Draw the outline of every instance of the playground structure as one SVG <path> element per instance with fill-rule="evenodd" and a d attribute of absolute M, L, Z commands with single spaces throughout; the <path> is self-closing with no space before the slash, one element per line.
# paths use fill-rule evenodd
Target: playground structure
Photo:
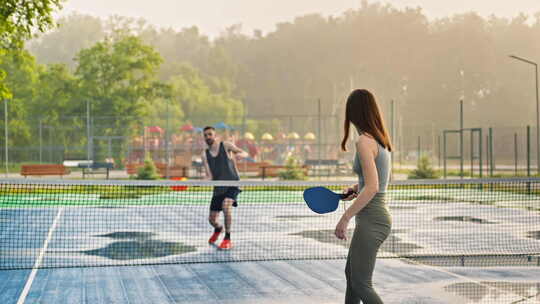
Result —
<path fill-rule="evenodd" d="M 142 166 L 146 159 L 151 159 L 164 177 L 177 177 L 181 171 L 183 176 L 188 176 L 192 168 L 200 175 L 203 169 L 200 156 L 206 147 L 200 128 L 188 128 L 184 126 L 177 133 L 171 134 L 167 141 L 164 130 L 156 126 L 146 127 L 143 136 L 135 136 L 129 139 L 127 156 L 125 165 L 131 175 L 135 172 L 133 168 Z M 218 130 L 218 136 L 225 140 L 235 143 L 240 148 L 248 152 L 249 158 L 237 161 L 238 170 L 242 173 L 254 173 L 258 176 L 275 176 L 278 168 L 283 168 L 287 160 L 292 157 L 299 163 L 306 163 L 317 164 L 316 155 L 318 146 L 314 145 L 316 137 L 312 132 L 308 132 L 302 138 L 298 133 L 294 132 L 287 134 L 280 132 L 274 136 L 266 132 L 258 141 L 251 132 L 241 133 L 233 128 L 221 124 Z M 338 165 L 337 152 L 327 148 L 324 154 L 334 156 L 332 164 Z M 320 165 L 327 166 L 330 162 L 326 159 L 321 161 Z"/>

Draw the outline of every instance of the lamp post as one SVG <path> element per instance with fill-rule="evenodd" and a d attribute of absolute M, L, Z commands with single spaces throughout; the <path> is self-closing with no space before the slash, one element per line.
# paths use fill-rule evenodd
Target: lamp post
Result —
<path fill-rule="evenodd" d="M 514 55 L 510 55 L 509 57 L 532 65 L 535 67 L 535 77 L 536 99 L 536 129 L 537 157 L 537 173 L 540 174 L 540 123 L 539 104 L 538 71 L 538 65 L 536 62 L 520 57 Z"/>

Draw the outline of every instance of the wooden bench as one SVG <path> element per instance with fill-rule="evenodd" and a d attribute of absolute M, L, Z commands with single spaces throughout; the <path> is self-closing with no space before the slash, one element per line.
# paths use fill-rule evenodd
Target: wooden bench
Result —
<path fill-rule="evenodd" d="M 306 159 L 304 164 L 310 167 L 314 174 L 313 175 L 321 176 L 324 171 L 326 176 L 334 175 L 338 175 L 342 173 L 346 172 L 346 165 L 337 159 Z"/>
<path fill-rule="evenodd" d="M 37 176 L 54 175 L 58 175 L 62 177 L 70 173 L 68 168 L 61 164 L 35 164 L 31 165 L 22 165 L 20 174 L 26 178 L 28 176 Z"/>
<path fill-rule="evenodd" d="M 136 175 L 138 171 L 139 168 L 143 166 L 143 164 L 128 163 L 125 167 L 128 175 Z"/>
<path fill-rule="evenodd" d="M 168 172 L 168 177 L 188 177 L 189 173 L 189 167 L 185 166 L 173 165 L 169 167 L 167 173 L 167 165 L 164 163 L 155 163 L 156 168 L 158 172 L 161 177 L 166 177 Z M 139 169 L 145 165 L 143 164 L 135 164 L 131 163 L 126 165 L 126 170 L 129 175 L 136 175 Z"/>
<path fill-rule="evenodd" d="M 265 166 L 270 166 L 270 163 L 266 162 L 238 162 L 237 164 L 237 168 L 240 173 L 255 173 L 255 174 L 260 176 L 261 168 Z"/>
<path fill-rule="evenodd" d="M 259 175 L 263 180 L 267 177 L 277 177 L 281 171 L 285 170 L 288 168 L 286 166 L 282 165 L 266 165 L 260 167 Z M 309 167 L 310 166 L 304 165 L 303 165 L 298 168 L 301 168 L 303 172 L 306 176 L 308 175 Z"/>
<path fill-rule="evenodd" d="M 185 166 L 175 165 L 170 165 L 167 172 L 167 168 L 166 164 L 161 164 L 160 166 L 156 166 L 159 172 L 162 177 L 173 177 L 175 178 L 180 177 L 188 177 L 189 173 L 189 167 Z"/>

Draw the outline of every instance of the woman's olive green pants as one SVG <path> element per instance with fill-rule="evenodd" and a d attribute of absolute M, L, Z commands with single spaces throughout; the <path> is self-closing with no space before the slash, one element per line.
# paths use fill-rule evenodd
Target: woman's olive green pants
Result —
<path fill-rule="evenodd" d="M 384 193 L 377 193 L 372 199 L 356 216 L 356 225 L 349 250 L 345 271 L 347 283 L 345 302 L 347 304 L 379 304 L 383 302 L 373 288 L 372 283 L 372 279 L 377 253 L 381 245 L 391 232 L 391 217 L 386 204 Z"/>

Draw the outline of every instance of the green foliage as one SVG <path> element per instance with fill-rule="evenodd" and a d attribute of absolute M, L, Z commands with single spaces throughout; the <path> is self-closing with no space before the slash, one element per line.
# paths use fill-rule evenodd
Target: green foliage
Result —
<path fill-rule="evenodd" d="M 306 180 L 307 178 L 304 172 L 304 170 L 301 166 L 300 161 L 295 157 L 291 155 L 291 156 L 288 157 L 286 161 L 285 170 L 281 171 L 278 173 L 278 177 L 283 180 Z"/>
<path fill-rule="evenodd" d="M 1 5 L 0 14 L 0 48 L 11 48 L 15 47 L 19 48 L 26 39 L 30 38 L 35 31 L 43 32 L 55 25 L 52 19 L 52 14 L 54 10 L 61 7 L 61 0 L 35 0 L 31 1 L 13 0 L 3 0 Z"/>
<path fill-rule="evenodd" d="M 241 101 L 231 96 L 226 94 L 226 92 L 218 93 L 213 92 L 208 84 L 196 69 L 187 64 L 180 64 L 176 66 L 175 76 L 172 77 L 170 82 L 172 94 L 172 103 L 181 106 L 186 117 L 190 119 L 193 124 L 198 125 L 202 125 L 213 124 L 222 121 L 232 125 L 240 125 L 244 111 L 243 106 Z"/>
<path fill-rule="evenodd" d="M 35 92 L 35 98 L 29 105 L 29 117 L 39 117 L 40 121 L 31 125 L 34 134 L 39 134 L 39 124 L 41 124 L 43 133 L 49 138 L 53 135 L 54 140 L 53 144 L 64 147 L 76 145 L 84 145 L 87 139 L 79 135 L 75 130 L 83 131 L 86 125 L 84 120 L 75 116 L 82 111 L 84 105 L 73 100 L 78 94 L 78 84 L 76 79 L 64 64 L 52 64 L 40 69 L 36 85 L 38 89 Z"/>
<path fill-rule="evenodd" d="M 75 51 L 99 40 L 106 35 L 135 35 L 147 44 L 151 44 L 163 56 L 164 62 L 158 72 L 161 80 L 167 82 L 179 75 L 177 65 L 188 64 L 195 69 L 211 93 L 244 100 L 252 115 L 285 114 L 316 114 L 314 100 L 321 99 L 323 112 L 339 113 L 341 109 L 334 106 L 353 86 L 373 87 L 379 100 L 401 99 L 414 100 L 406 109 L 408 115 L 429 116 L 436 121 L 455 119 L 455 104 L 444 100 L 458 100 L 462 92 L 472 100 L 478 109 L 488 109 L 489 115 L 484 111 L 470 111 L 469 118 L 483 124 L 496 120 L 508 122 L 507 112 L 493 110 L 506 107 L 508 100 L 534 100 L 534 92 L 524 79 L 532 77 L 529 70 L 517 63 L 511 64 L 506 53 L 492 50 L 507 50 L 518 45 L 523 54 L 537 54 L 540 34 L 540 17 L 523 15 L 510 19 L 494 17 L 484 18 L 474 13 L 461 14 L 431 21 L 418 9 L 399 9 L 393 6 L 366 0 L 359 8 L 331 18 L 315 14 L 298 17 L 292 21 L 278 24 L 275 31 L 265 34 L 245 35 L 240 26 L 232 26 L 212 41 L 195 27 L 179 30 L 154 28 L 141 20 L 119 17 L 103 20 L 81 15 L 73 15 L 60 21 L 66 25 L 34 42 L 32 48 L 43 62 L 55 62 L 59 60 L 71 60 Z M 520 113 L 527 113 L 529 104 L 516 102 L 512 106 Z M 390 70 L 394 72 L 366 78 L 362 76 Z M 403 47 L 396 49 L 387 44 L 388 40 Z M 500 58 L 508 58 L 509 64 L 499 65 Z M 462 80 L 460 74 L 460 67 L 466 67 Z M 517 114 L 514 123 L 522 124 Z M 401 90 L 407 84 L 406 96 Z"/>
<path fill-rule="evenodd" d="M 56 22 L 57 26 L 38 39 L 28 41 L 27 48 L 35 55 L 38 62 L 45 64 L 56 64 L 61 63 L 65 64 L 73 71 L 76 67 L 76 63 L 74 59 L 81 50 L 89 48 L 106 37 L 105 26 L 100 18 L 88 15 L 73 13 L 67 16 L 59 18 Z"/>
<path fill-rule="evenodd" d="M 30 62 L 22 50 L 15 61 L 7 55 L 8 48 L 0 48 L 0 98 L 13 98 L 9 108 L 11 130 L 18 133 L 10 138 L 10 145 L 17 147 L 37 146 L 37 127 L 39 118 L 46 116 L 44 137 L 50 132 L 53 145 L 64 143 L 84 144 L 86 101 L 91 104 L 92 117 L 115 116 L 123 119 L 94 122 L 94 135 L 134 135 L 143 123 L 165 126 L 164 112 L 168 112 L 172 129 L 189 120 L 197 126 L 223 121 L 238 126 L 247 108 L 252 116 L 292 114 L 313 115 L 317 113 L 316 100 L 320 98 L 323 113 L 335 115 L 342 113 L 343 98 L 353 86 L 372 87 L 383 109 L 391 99 L 405 103 L 403 115 L 410 117 L 400 128 L 407 130 L 415 117 L 430 117 L 434 122 L 455 120 L 455 102 L 463 92 L 474 107 L 466 115 L 482 127 L 493 121 L 503 121 L 507 124 L 523 125 L 521 117 L 529 111 L 530 103 L 518 101 L 534 100 L 534 91 L 525 79 L 531 79 L 531 71 L 520 63 L 511 63 L 506 50 L 519 46 L 522 56 L 539 53 L 540 15 L 528 17 L 523 15 L 510 19 L 494 17 L 483 18 L 473 12 L 429 21 L 420 9 L 402 9 L 371 1 L 363 1 L 359 8 L 334 17 L 311 14 L 278 24 L 275 31 L 246 36 L 238 25 L 226 29 L 221 36 L 211 40 L 195 27 L 180 29 L 157 29 L 140 20 L 115 16 L 107 20 L 76 14 L 60 19 L 60 27 L 31 42 L 29 46 L 41 63 L 66 63 L 68 67 L 43 67 Z M 60 0 L 5 0 L 0 7 L 0 35 L 2 43 L 30 38 L 29 27 L 24 26 L 26 17 L 34 29 L 44 30 L 52 25 L 49 12 L 59 6 Z M 247 120 L 248 130 L 260 137 L 263 132 L 279 132 L 279 124 Z M 292 121 L 294 128 L 314 129 L 311 123 Z M 516 114 L 510 118 L 505 111 L 509 102 Z M 60 116 L 81 116 L 67 121 Z M 431 125 L 414 132 L 431 131 Z M 500 64 L 501 58 L 507 58 L 509 64 Z M 72 135 L 67 134 L 66 130 L 74 125 Z M 17 13 L 26 9 L 35 13 Z M 43 19 L 35 14 L 43 12 Z M 460 68 L 465 70 L 462 78 Z"/>
<path fill-rule="evenodd" d="M 174 131 L 193 117 L 190 122 L 197 125 L 212 124 L 220 121 L 240 125 L 243 112 L 242 102 L 231 96 L 232 84 L 225 79 L 203 77 L 198 70 L 186 64 L 178 64 L 171 70 L 175 75 L 169 83 L 157 81 L 157 73 L 162 62 L 161 56 L 150 46 L 146 45 L 137 37 L 116 34 L 79 53 L 76 58 L 77 67 L 74 74 L 66 64 L 38 65 L 28 51 L 14 50 L 0 52 L 0 79 L 5 70 L 9 76 L 4 82 L 0 82 L 0 93 L 3 85 L 13 93 L 9 101 L 10 146 L 15 147 L 39 146 L 41 136 L 43 145 L 64 150 L 64 155 L 75 155 L 83 151 L 86 156 L 87 105 L 89 105 L 92 133 L 97 136 L 122 136 L 129 137 L 142 134 L 142 126 L 157 125 Z M 104 140 L 94 141 L 94 155 L 99 158 L 108 148 Z M 127 152 L 124 146 L 112 151 L 114 159 L 120 160 Z M 30 151 L 17 154 L 12 160 L 31 160 Z M 0 141 L 4 133 L 0 132 Z"/>
<path fill-rule="evenodd" d="M 154 180 L 159 179 L 159 175 L 156 167 L 152 159 L 149 158 L 145 159 L 144 164 L 140 169 L 139 167 L 137 174 L 136 179 L 141 180 Z"/>
<path fill-rule="evenodd" d="M 418 160 L 417 169 L 413 170 L 408 176 L 409 179 L 435 179 L 440 177 L 440 173 L 432 168 L 429 158 L 427 156 L 423 156 Z"/>
<path fill-rule="evenodd" d="M 145 104 L 166 94 L 167 87 L 157 82 L 155 77 L 162 60 L 161 56 L 150 46 L 143 44 L 139 38 L 131 36 L 117 37 L 116 40 L 110 39 L 100 42 L 88 49 L 82 50 L 77 57 L 78 66 L 75 73 L 78 79 L 79 85 L 80 107 L 85 108 L 85 101 L 90 101 L 92 116 L 110 116 L 115 114 L 119 117 L 107 125 L 96 125 L 98 134 L 110 134 L 114 132 L 118 135 L 130 135 L 132 128 L 125 128 L 145 116 Z"/>
<path fill-rule="evenodd" d="M 33 56 L 29 52 L 22 50 L 10 50 L 0 54 L 0 71 L 5 71 L 8 76 L 3 82 L 8 90 L 8 94 L 11 95 L 9 99 L 4 99 L 0 102 L 2 114 L 4 109 L 3 102 L 8 101 L 8 115 L 10 135 L 10 144 L 16 141 L 20 144 L 29 144 L 31 140 L 33 122 L 30 118 L 31 104 L 36 96 L 36 90 L 39 85 L 38 79 L 41 68 L 36 63 Z M 4 138 L 3 131 L 0 138 Z"/>
<path fill-rule="evenodd" d="M 0 5 L 0 64 L 3 64 L 2 59 L 5 55 L 6 50 L 21 50 L 25 40 L 30 38 L 35 31 L 43 32 L 53 26 L 52 14 L 55 9 L 61 7 L 60 0 L 36 0 L 32 1 L 12 0 L 3 0 Z M 13 97 L 9 85 L 5 84 L 7 72 L 0 67 L 0 99 L 7 99 Z"/>
<path fill-rule="evenodd" d="M 0 69 L 0 99 L 8 99 L 12 98 L 12 95 L 9 89 L 5 83 L 6 73 L 5 71 Z M 6 51 L 0 50 L 0 57 L 3 57 L 3 55 L 5 52 Z M 2 62 L 0 58 L 0 60 L 0 65 Z"/>

